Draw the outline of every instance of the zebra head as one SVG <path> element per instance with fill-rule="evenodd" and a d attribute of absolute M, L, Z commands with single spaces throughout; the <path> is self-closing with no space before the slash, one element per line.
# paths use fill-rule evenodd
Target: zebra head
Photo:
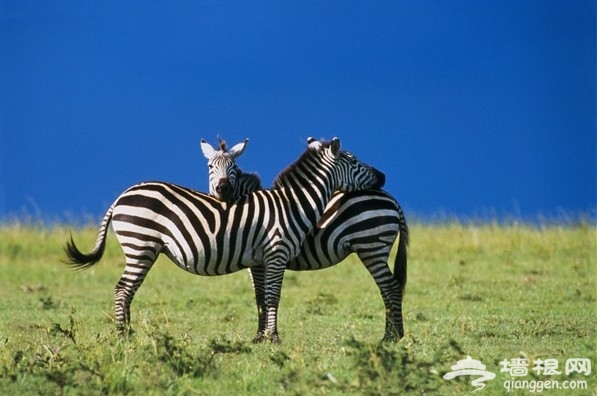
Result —
<path fill-rule="evenodd" d="M 224 201 L 228 201 L 232 199 L 232 195 L 235 189 L 236 182 L 240 171 L 235 162 L 236 158 L 242 154 L 248 142 L 248 138 L 243 142 L 237 144 L 228 151 L 225 141 L 220 140 L 219 145 L 219 149 L 216 150 L 202 138 L 201 143 L 201 148 L 204 155 L 208 160 L 209 180 L 209 193 L 219 199 Z"/>
<path fill-rule="evenodd" d="M 323 150 L 323 158 L 324 168 L 329 167 L 335 183 L 335 189 L 342 191 L 350 191 L 366 189 L 379 189 L 383 187 L 385 183 L 385 175 L 380 171 L 359 160 L 351 153 L 341 149 L 340 139 L 334 137 L 331 142 L 327 143 L 321 142 L 311 137 L 307 141 L 310 149 Z"/>
<path fill-rule="evenodd" d="M 281 173 L 275 180 L 274 187 L 281 187 L 296 186 L 299 179 L 301 183 L 308 183 L 312 185 L 319 185 L 330 193 L 337 190 L 342 191 L 349 191 L 369 189 L 381 189 L 385 183 L 385 174 L 359 160 L 354 155 L 347 151 L 341 150 L 340 140 L 336 138 L 329 142 L 322 142 L 310 137 L 307 141 L 308 149 L 299 160 Z"/>

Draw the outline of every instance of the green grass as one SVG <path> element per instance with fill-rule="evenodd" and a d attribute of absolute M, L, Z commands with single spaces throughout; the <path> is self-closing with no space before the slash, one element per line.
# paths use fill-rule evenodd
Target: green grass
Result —
<path fill-rule="evenodd" d="M 574 395 L 596 394 L 596 290 L 597 283 L 596 230 L 593 225 L 535 228 L 522 225 L 464 225 L 455 223 L 440 225 L 412 225 L 408 280 L 404 305 L 406 337 L 397 344 L 379 345 L 384 329 L 384 307 L 374 282 L 356 258 L 328 270 L 306 273 L 288 272 L 285 276 L 279 320 L 282 345 L 250 343 L 257 325 L 252 291 L 247 272 L 210 278 L 189 275 L 162 257 L 154 267 L 132 303 L 134 334 L 124 339 L 117 337 L 113 320 L 113 288 L 122 271 L 123 256 L 112 235 L 102 262 L 91 270 L 76 273 L 61 263 L 63 246 L 69 236 L 69 229 L 11 225 L 0 226 L 0 394 L 141 394 L 145 395 L 316 394 L 469 394 L 475 389 L 470 382 L 477 377 L 463 376 L 448 381 L 441 377 L 468 355 L 483 362 L 496 375 L 478 395 L 506 395 L 503 383 L 511 376 L 500 372 L 500 360 L 516 358 L 557 359 L 562 372 L 567 358 L 590 358 L 593 366 L 590 376 L 577 374 L 542 377 L 529 370 L 526 380 L 587 380 L 588 389 L 568 392 Z M 95 241 L 95 228 L 73 230 L 78 245 L 88 251 Z M 563 391 L 543 390 L 545 394 L 562 395 Z"/>

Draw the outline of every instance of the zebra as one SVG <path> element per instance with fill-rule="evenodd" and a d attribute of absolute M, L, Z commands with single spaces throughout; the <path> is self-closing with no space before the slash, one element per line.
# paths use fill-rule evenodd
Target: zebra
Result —
<path fill-rule="evenodd" d="M 318 270 L 336 265 L 352 253 L 356 253 L 375 281 L 380 291 L 386 310 L 386 325 L 383 341 L 399 341 L 404 335 L 402 315 L 402 300 L 407 278 L 407 249 L 409 241 L 409 229 L 403 212 L 397 201 L 386 192 L 379 190 L 343 192 L 336 193 L 326 207 L 324 213 L 317 226 L 307 236 L 303 244 L 299 255 L 288 263 L 287 269 L 297 271 Z M 256 175 L 243 172 L 237 165 L 235 161 L 244 151 L 247 140 L 227 150 L 225 141 L 220 140 L 218 151 L 202 139 L 201 147 L 204 155 L 208 160 L 210 194 L 222 200 L 237 199 L 240 195 L 222 194 L 221 185 L 227 185 L 225 192 L 252 192 L 262 187 Z M 256 339 L 263 337 L 265 328 L 263 274 L 259 269 L 251 268 L 249 271 L 252 278 L 259 315 L 259 323 Z M 399 237 L 398 249 L 394 261 L 394 274 L 387 265 L 392 246 Z M 242 145 L 242 150 L 237 150 Z"/>
<path fill-rule="evenodd" d="M 349 191 L 357 189 L 382 188 L 385 182 L 385 174 L 360 161 L 349 152 L 341 150 L 340 140 L 335 138 L 328 142 L 321 142 L 309 137 L 307 150 L 292 164 L 278 175 L 276 188 L 261 190 L 243 196 L 232 203 L 223 202 L 207 194 L 174 184 L 162 182 L 146 182 L 134 185 L 123 192 L 108 209 L 100 225 L 94 248 L 90 253 L 80 252 L 71 236 L 65 247 L 68 263 L 76 269 L 90 268 L 100 260 L 105 250 L 107 232 L 110 222 L 127 260 L 125 269 L 114 289 L 116 326 L 120 334 L 130 333 L 130 306 L 134 296 L 160 253 L 164 254 L 183 270 L 199 275 L 212 276 L 228 274 L 247 268 L 259 269 L 264 301 L 262 306 L 265 326 L 262 337 L 276 343 L 280 341 L 277 326 L 277 313 L 286 263 L 298 254 L 302 241 L 322 216 L 324 207 L 337 189 Z"/>
<path fill-rule="evenodd" d="M 204 156 L 208 159 L 209 179 L 217 182 L 210 183 L 209 190 L 210 194 L 217 197 L 221 200 L 230 202 L 235 198 L 248 193 L 262 189 L 260 178 L 256 174 L 248 173 L 244 173 L 236 164 L 235 159 L 241 155 L 245 149 L 249 139 L 235 145 L 229 151 L 226 147 L 226 141 L 220 140 L 217 152 L 208 142 L 201 138 L 200 146 Z M 235 182 L 237 178 L 243 182 Z"/>

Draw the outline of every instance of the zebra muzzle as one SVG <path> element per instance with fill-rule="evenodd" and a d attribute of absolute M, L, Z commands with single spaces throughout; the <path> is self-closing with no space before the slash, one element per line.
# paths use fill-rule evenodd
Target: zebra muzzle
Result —
<path fill-rule="evenodd" d="M 385 174 L 375 168 L 372 167 L 370 168 L 376 179 L 376 183 L 371 187 L 374 189 L 382 189 L 385 184 Z"/>
<path fill-rule="evenodd" d="M 233 190 L 232 184 L 230 183 L 228 178 L 221 178 L 217 185 L 215 189 L 219 199 L 222 200 L 227 201 L 230 196 Z"/>

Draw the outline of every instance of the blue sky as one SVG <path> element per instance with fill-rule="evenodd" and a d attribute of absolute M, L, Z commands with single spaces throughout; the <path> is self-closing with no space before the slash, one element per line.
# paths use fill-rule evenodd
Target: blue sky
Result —
<path fill-rule="evenodd" d="M 0 218 L 28 215 L 60 220 L 101 215 L 122 190 L 139 181 L 159 179 L 207 190 L 207 171 L 198 143 L 202 137 L 215 144 L 217 135 L 234 144 L 247 137 L 251 140 L 239 163 L 245 170 L 258 172 L 266 185 L 304 150 L 306 137 L 340 137 L 344 147 L 387 174 L 386 189 L 398 199 L 408 215 L 431 219 L 442 213 L 466 218 L 482 216 L 536 218 L 596 210 L 596 8 L 594 0 L 558 1 L 531 0 L 263 1 L 0 1 Z"/>

